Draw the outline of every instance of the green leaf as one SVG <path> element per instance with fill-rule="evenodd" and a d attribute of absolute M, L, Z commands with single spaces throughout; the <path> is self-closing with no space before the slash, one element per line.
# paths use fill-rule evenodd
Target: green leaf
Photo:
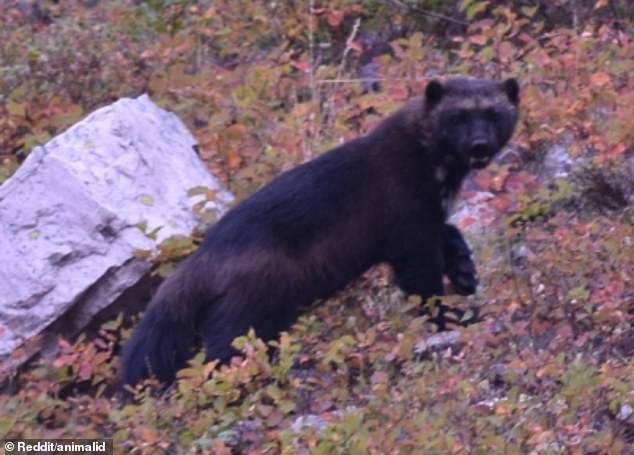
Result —
<path fill-rule="evenodd" d="M 488 1 L 484 1 L 482 2 L 478 2 L 471 5 L 467 10 L 467 11 L 466 15 L 468 20 L 471 20 L 477 15 L 483 11 L 487 8 L 489 2 Z"/>
<path fill-rule="evenodd" d="M 608 408 L 612 415 L 616 415 L 620 412 L 621 404 L 620 399 L 616 398 L 609 401 Z"/>
<path fill-rule="evenodd" d="M 587 300 L 588 296 L 589 298 L 589 293 L 587 289 L 582 285 L 569 290 L 567 296 L 568 300 L 573 301 L 573 300 L 582 301 Z"/>
<path fill-rule="evenodd" d="M 117 317 L 116 319 L 108 321 L 101 325 L 101 329 L 107 331 L 115 331 L 119 329 L 120 328 L 123 321 L 123 313 L 120 312 Z"/>
<path fill-rule="evenodd" d="M 8 433 L 11 429 L 17 420 L 18 419 L 18 415 L 11 415 L 13 416 L 8 416 L 0 417 L 0 438 L 4 438 Z"/>
<path fill-rule="evenodd" d="M 479 53 L 479 54 L 481 61 L 486 62 L 490 62 L 495 56 L 495 52 L 492 46 L 486 46 L 486 47 L 482 49 Z"/>
<path fill-rule="evenodd" d="M 459 7 L 459 11 L 462 12 L 466 10 L 473 2 L 475 0 L 463 0 L 460 5 Z"/>
<path fill-rule="evenodd" d="M 191 197 L 199 195 L 207 195 L 209 188 L 205 186 L 197 186 L 190 189 L 189 189 L 187 193 L 188 197 Z"/>
<path fill-rule="evenodd" d="M 150 232 L 148 233 L 146 233 L 146 238 L 147 237 L 153 240 L 157 240 L 157 236 L 158 232 L 162 229 L 162 226 L 158 226 L 160 227 L 157 227 Z"/>
<path fill-rule="evenodd" d="M 147 206 L 153 206 L 154 204 L 154 200 L 150 195 L 146 194 L 142 194 L 141 197 L 141 203 Z"/>
<path fill-rule="evenodd" d="M 169 276 L 173 271 L 175 267 L 174 264 L 170 263 L 163 263 L 157 268 L 156 272 L 160 277 L 165 278 Z"/>
<path fill-rule="evenodd" d="M 26 111 L 24 107 L 24 105 L 17 103 L 13 101 L 9 101 L 6 106 L 7 110 L 12 116 L 17 117 L 25 117 L 26 113 Z"/>
<path fill-rule="evenodd" d="M 531 18 L 534 16 L 539 8 L 539 5 L 536 5 L 533 7 L 524 6 L 520 8 L 521 12 L 528 17 Z"/>

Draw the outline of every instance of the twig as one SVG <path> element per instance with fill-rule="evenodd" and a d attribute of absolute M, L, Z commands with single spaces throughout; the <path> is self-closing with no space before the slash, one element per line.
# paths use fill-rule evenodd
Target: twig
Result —
<path fill-rule="evenodd" d="M 315 72 L 314 67 L 315 63 L 314 42 L 315 27 L 314 22 L 314 13 L 315 9 L 314 0 L 309 0 L 309 22 L 308 26 L 309 50 L 309 83 L 311 95 L 311 100 L 314 104 L 313 111 L 310 115 L 309 120 L 308 137 L 309 135 L 308 146 L 305 145 L 303 150 L 304 160 L 308 160 L 310 157 L 312 148 L 315 143 L 316 128 L 316 120 L 317 112 L 319 112 L 319 98 L 315 77 Z"/>
<path fill-rule="evenodd" d="M 347 39 L 346 43 L 337 72 L 337 76 L 332 83 L 333 84 L 326 95 L 328 100 L 325 108 L 326 112 L 325 121 L 328 127 L 334 122 L 335 116 L 335 103 L 334 99 L 337 91 L 337 85 L 344 80 L 342 76 L 344 75 L 347 57 L 353 47 L 352 46 L 357 35 L 361 24 L 361 18 L 357 18 Z M 318 80 L 317 83 L 322 82 Z"/>
<path fill-rule="evenodd" d="M 467 26 L 468 24 L 467 22 L 457 19 L 441 14 L 432 12 L 421 8 L 415 5 L 411 5 L 406 3 L 399 0 L 386 0 L 390 3 L 392 3 L 398 6 L 432 18 L 443 20 L 457 24 Z"/>
<path fill-rule="evenodd" d="M 512 255 L 512 249 L 510 243 L 510 239 L 504 235 L 503 244 L 511 273 L 513 284 L 514 290 L 518 303 L 521 303 L 523 300 L 520 289 L 519 281 L 516 273 Z"/>
<path fill-rule="evenodd" d="M 309 82 L 311 89 L 311 95 L 314 100 L 316 94 L 314 91 L 315 87 L 314 68 L 313 69 L 314 61 L 314 0 L 310 0 L 309 5 L 309 70 Z"/>
<path fill-rule="evenodd" d="M 360 27 L 361 22 L 361 18 L 357 18 L 353 26 L 353 28 L 349 36 L 346 41 L 346 45 L 344 51 L 342 55 L 341 62 L 339 67 L 337 80 L 339 79 L 344 72 L 346 59 L 349 53 L 352 49 L 352 45 Z"/>

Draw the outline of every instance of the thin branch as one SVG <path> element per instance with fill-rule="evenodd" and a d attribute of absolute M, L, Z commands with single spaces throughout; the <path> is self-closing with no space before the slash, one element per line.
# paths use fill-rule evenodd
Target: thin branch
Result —
<path fill-rule="evenodd" d="M 345 68 L 345 64 L 347 57 L 349 53 L 352 49 L 352 45 L 357 35 L 361 22 L 361 18 L 357 18 L 353 26 L 353 28 L 349 36 L 346 41 L 346 45 L 344 50 L 342 56 L 338 72 L 338 75 L 341 76 L 343 73 Z M 341 77 L 336 77 L 338 79 Z"/>
<path fill-rule="evenodd" d="M 314 0 L 310 0 L 309 5 L 309 64 L 309 83 L 312 91 L 314 87 L 314 67 L 313 69 L 314 61 Z M 313 97 L 315 96 L 315 93 L 312 93 Z"/>
<path fill-rule="evenodd" d="M 437 19 L 443 20 L 457 24 L 467 26 L 468 24 L 467 22 L 448 16 L 441 14 L 432 12 L 421 8 L 415 5 L 411 5 L 402 1 L 398 0 L 387 0 L 388 3 L 391 3 L 402 8 L 413 11 L 422 15 Z"/>
<path fill-rule="evenodd" d="M 319 112 L 319 96 L 317 92 L 317 87 L 315 77 L 315 72 L 314 67 L 315 63 L 314 42 L 315 27 L 314 22 L 314 10 L 315 12 L 314 0 L 310 0 L 309 3 L 309 55 L 309 82 L 311 94 L 311 99 L 314 103 L 313 112 L 309 121 L 309 146 L 304 149 L 304 158 L 308 159 L 310 155 L 310 151 L 315 142 L 316 128 L 316 120 L 317 112 Z"/>
<path fill-rule="evenodd" d="M 328 90 L 327 95 L 328 100 L 325 109 L 327 113 L 325 117 L 327 120 L 327 127 L 330 127 L 335 118 L 335 97 L 337 89 L 338 81 L 343 81 L 343 75 L 345 71 L 347 58 L 350 52 L 353 48 L 353 44 L 361 25 L 361 18 L 357 18 L 347 39 L 346 43 L 337 72 L 337 77 L 331 81 L 333 81 L 330 89 Z M 316 83 L 320 83 L 319 79 Z"/>

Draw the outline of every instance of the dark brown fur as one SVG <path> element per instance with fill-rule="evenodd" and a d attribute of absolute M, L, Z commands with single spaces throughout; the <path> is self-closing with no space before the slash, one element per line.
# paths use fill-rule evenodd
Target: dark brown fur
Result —
<path fill-rule="evenodd" d="M 458 191 L 468 170 L 482 167 L 508 142 L 517 119 L 518 87 L 514 79 L 503 82 L 459 79 L 443 83 L 431 81 L 424 96 L 414 99 L 370 132 L 282 175 L 238 205 L 209 230 L 201 247 L 162 285 L 123 352 L 123 383 L 134 384 L 154 373 L 164 383 L 173 380 L 175 372 L 182 367 L 200 341 L 210 359 L 228 360 L 234 353 L 230 342 L 253 327 L 259 337 L 269 341 L 292 324 L 301 308 L 333 294 L 373 265 L 385 261 L 393 267 L 400 288 L 426 298 L 443 293 L 443 274 L 447 274 L 461 294 L 474 293 L 477 283 L 469 249 L 459 231 L 446 223 L 448 205 Z"/>

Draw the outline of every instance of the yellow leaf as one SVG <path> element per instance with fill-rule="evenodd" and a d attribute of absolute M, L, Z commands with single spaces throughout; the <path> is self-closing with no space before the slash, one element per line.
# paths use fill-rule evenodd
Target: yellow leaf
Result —
<path fill-rule="evenodd" d="M 154 204 L 154 200 L 151 195 L 146 194 L 142 194 L 141 197 L 141 203 L 147 206 L 153 206 Z"/>
<path fill-rule="evenodd" d="M 483 62 L 488 62 L 492 60 L 495 56 L 495 52 L 492 46 L 488 46 L 484 48 L 479 52 L 480 58 Z"/>
<path fill-rule="evenodd" d="M 481 2 L 477 2 L 471 5 L 467 8 L 466 15 L 468 20 L 471 20 L 476 16 L 487 8 L 489 2 L 487 1 L 483 1 Z"/>
<path fill-rule="evenodd" d="M 10 114 L 15 117 L 24 117 L 26 113 L 24 106 L 24 105 L 11 101 L 10 100 L 7 104 L 7 109 Z"/>
<path fill-rule="evenodd" d="M 535 5 L 534 7 L 529 7 L 525 6 L 521 8 L 522 13 L 528 17 L 531 18 L 534 16 L 537 11 L 539 7 L 539 5 Z"/>
<path fill-rule="evenodd" d="M 593 10 L 596 10 L 605 6 L 607 6 L 608 2 L 608 0 L 598 0 L 595 4 L 593 8 Z"/>

